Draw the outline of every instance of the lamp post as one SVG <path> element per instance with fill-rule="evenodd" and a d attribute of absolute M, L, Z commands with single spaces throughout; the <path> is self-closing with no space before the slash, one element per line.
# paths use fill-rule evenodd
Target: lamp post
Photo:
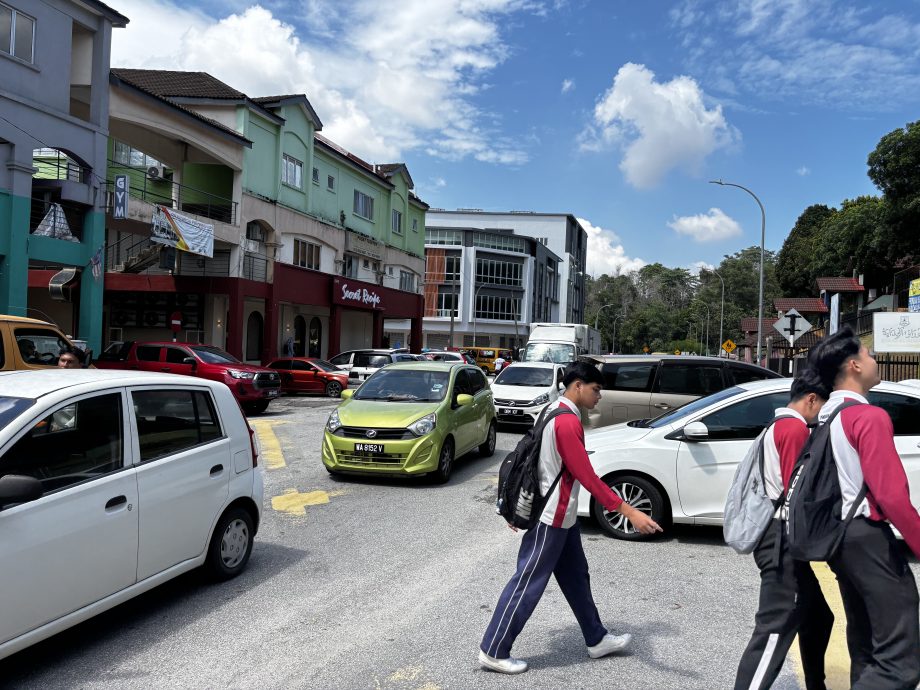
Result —
<path fill-rule="evenodd" d="M 724 281 L 721 276 L 717 271 L 713 270 L 711 272 L 715 274 L 720 280 L 722 289 L 721 296 L 720 328 L 719 333 L 719 348 L 718 353 L 721 358 L 722 354 L 723 332 L 724 310 L 724 294 L 725 290 Z"/>
<path fill-rule="evenodd" d="M 749 189 L 741 185 L 733 183 L 726 183 L 720 179 L 710 181 L 710 183 L 719 185 L 736 187 L 746 192 L 754 198 L 760 208 L 762 219 L 761 234 L 760 257 L 759 286 L 758 315 L 757 340 L 757 364 L 761 364 L 761 348 L 763 313 L 764 271 L 765 217 L 765 213 L 763 205 L 758 197 Z"/>
<path fill-rule="evenodd" d="M 693 302 L 702 306 L 706 309 L 707 316 L 706 319 L 706 342 L 705 346 L 707 357 L 709 353 L 709 331 L 710 313 L 709 306 L 704 302 L 697 300 Z M 702 326 L 700 330 L 702 335 L 703 331 Z M 701 355 L 702 353 L 702 347 L 701 349 Z"/>
<path fill-rule="evenodd" d="M 625 316 L 624 312 L 620 314 L 616 315 L 613 322 L 613 328 L 612 349 L 612 353 L 616 355 L 616 321 Z"/>

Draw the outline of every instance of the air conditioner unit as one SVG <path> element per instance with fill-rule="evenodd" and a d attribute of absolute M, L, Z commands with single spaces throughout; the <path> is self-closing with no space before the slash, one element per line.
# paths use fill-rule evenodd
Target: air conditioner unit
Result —
<path fill-rule="evenodd" d="M 259 245 L 258 241 L 250 239 L 242 239 L 242 246 L 245 251 L 251 253 L 259 253 Z"/>
<path fill-rule="evenodd" d="M 147 177 L 152 180 L 161 179 L 165 178 L 165 172 L 163 166 L 150 166 L 147 170 Z"/>

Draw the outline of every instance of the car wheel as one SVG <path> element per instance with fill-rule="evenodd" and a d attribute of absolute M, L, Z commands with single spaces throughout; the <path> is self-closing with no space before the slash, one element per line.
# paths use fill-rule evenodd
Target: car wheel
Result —
<path fill-rule="evenodd" d="M 604 479 L 608 486 L 627 503 L 650 516 L 661 525 L 665 521 L 665 507 L 664 500 L 658 488 L 642 477 L 627 475 L 620 475 Z M 597 500 L 593 500 L 593 514 L 603 530 L 615 538 L 632 541 L 640 541 L 652 538 L 637 531 L 626 517 L 617 512 L 607 511 Z"/>
<path fill-rule="evenodd" d="M 342 386 L 339 382 L 335 381 L 331 381 L 327 383 L 325 391 L 328 397 L 336 398 L 340 397 L 342 390 Z"/>
<path fill-rule="evenodd" d="M 479 445 L 479 454 L 483 457 L 491 457 L 494 453 L 496 445 L 497 433 L 497 428 L 496 423 L 493 419 L 490 423 L 486 438 L 483 444 Z"/>
<path fill-rule="evenodd" d="M 218 522 L 211 539 L 205 565 L 211 577 L 217 580 L 228 580 L 237 576 L 242 572 L 249 560 L 253 544 L 253 521 L 249 512 L 239 507 L 226 511 Z"/>
<path fill-rule="evenodd" d="M 435 483 L 443 484 L 448 482 L 453 469 L 454 459 L 454 445 L 452 439 L 448 438 L 443 442 L 440 450 L 437 470 L 432 473 L 432 478 Z"/>

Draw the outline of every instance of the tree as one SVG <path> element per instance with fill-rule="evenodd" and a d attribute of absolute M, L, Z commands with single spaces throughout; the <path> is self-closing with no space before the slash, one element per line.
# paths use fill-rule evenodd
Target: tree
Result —
<path fill-rule="evenodd" d="M 810 271 L 816 277 L 824 276 L 849 275 L 854 270 L 865 275 L 866 282 L 871 285 L 887 284 L 898 249 L 893 249 L 894 243 L 892 227 L 888 222 L 888 205 L 882 197 L 864 196 L 853 200 L 844 200 L 839 211 L 828 218 L 822 227 L 822 232 L 816 237 Z"/>
<path fill-rule="evenodd" d="M 837 212 L 825 205 L 812 205 L 805 209 L 799 217 L 786 239 L 777 257 L 776 272 L 779 285 L 784 295 L 795 297 L 812 295 L 815 289 L 816 274 L 813 265 L 816 244 L 826 221 Z"/>
<path fill-rule="evenodd" d="M 888 232 L 880 240 L 888 244 L 888 264 L 892 266 L 904 261 L 912 261 L 920 257 L 920 234 L 916 231 L 920 223 L 920 122 L 913 122 L 882 137 L 875 149 L 869 155 L 867 160 L 869 177 L 883 193 L 886 203 L 884 224 Z"/>

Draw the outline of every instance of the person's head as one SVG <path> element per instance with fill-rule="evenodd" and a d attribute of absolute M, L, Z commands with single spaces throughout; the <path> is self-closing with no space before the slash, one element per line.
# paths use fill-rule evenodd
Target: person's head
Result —
<path fill-rule="evenodd" d="M 603 383 L 603 378 L 597 367 L 583 362 L 578 362 L 568 367 L 562 381 L 565 388 L 564 396 L 581 408 L 592 410 L 601 398 L 601 390 Z"/>
<path fill-rule="evenodd" d="M 828 387 L 824 384 L 816 371 L 809 367 L 805 367 L 797 376 L 791 385 L 789 407 L 799 413 L 811 424 L 816 420 L 821 408 L 828 399 L 830 391 Z"/>
<path fill-rule="evenodd" d="M 36 350 L 34 342 L 29 339 L 23 338 L 18 340 L 18 346 L 23 357 L 30 357 L 35 354 Z"/>
<path fill-rule="evenodd" d="M 809 356 L 809 366 L 815 369 L 824 385 L 832 390 L 843 389 L 865 394 L 880 381 L 877 363 L 868 350 L 853 333 L 849 327 L 844 327 L 833 334 L 822 339 L 812 350 Z"/>
<path fill-rule="evenodd" d="M 58 361 L 58 368 L 73 369 L 81 368 L 85 358 L 84 354 L 79 348 L 73 347 L 66 347 L 61 350 Z"/>

